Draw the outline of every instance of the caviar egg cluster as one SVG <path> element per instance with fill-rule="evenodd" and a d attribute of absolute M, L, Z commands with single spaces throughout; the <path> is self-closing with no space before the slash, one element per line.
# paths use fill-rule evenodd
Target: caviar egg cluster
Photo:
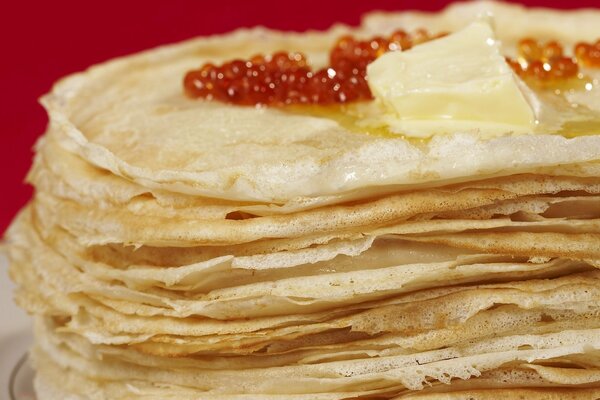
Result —
<path fill-rule="evenodd" d="M 596 68 L 600 67 L 600 39 L 593 44 L 581 42 L 575 45 L 574 50 L 574 57 L 568 57 L 564 55 L 563 48 L 558 42 L 552 41 L 542 44 L 530 38 L 525 38 L 518 43 L 518 60 L 507 59 L 508 62 L 516 73 L 521 77 L 525 79 L 536 80 L 543 83 L 573 78 L 578 77 L 580 66 Z"/>
<path fill-rule="evenodd" d="M 574 53 L 576 58 L 580 64 L 587 67 L 596 68 L 600 68 L 600 38 L 594 43 L 587 43 L 583 42 L 577 43 L 574 49 Z"/>
<path fill-rule="evenodd" d="M 196 70 L 189 71 L 184 78 L 184 88 L 189 97 L 221 101 L 241 105 L 249 105 L 336 104 L 371 99 L 372 95 L 366 81 L 366 69 L 368 64 L 387 51 L 405 50 L 442 35 L 433 36 L 424 30 L 418 30 L 411 35 L 399 29 L 387 38 L 377 37 L 367 40 L 358 40 L 349 35 L 339 39 L 330 52 L 329 66 L 315 71 L 307 63 L 305 55 L 295 52 L 279 52 L 268 56 L 258 55 L 246 60 L 234 60 L 218 66 L 209 63 Z"/>

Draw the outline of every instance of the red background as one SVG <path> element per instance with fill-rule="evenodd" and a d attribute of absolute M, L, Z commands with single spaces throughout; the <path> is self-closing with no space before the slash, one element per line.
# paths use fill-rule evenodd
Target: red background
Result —
<path fill-rule="evenodd" d="M 324 29 L 337 21 L 356 25 L 362 13 L 377 9 L 389 10 L 412 9 L 438 10 L 450 1 L 385 0 L 353 1 L 300 0 L 294 1 L 225 0 L 221 1 L 107 0 L 100 2 L 72 1 L 8 2 L 0 8 L 0 133 L 2 140 L 0 147 L 0 164 L 2 191 L 0 195 L 0 233 L 4 231 L 12 217 L 31 195 L 31 189 L 22 182 L 31 161 L 31 148 L 35 140 L 44 130 L 47 120 L 44 112 L 36 99 L 49 89 L 53 81 L 66 74 L 83 69 L 92 64 L 147 48 L 196 36 L 229 31 L 242 26 L 264 25 L 272 28 L 293 30 Z M 560 8 L 597 7 L 599 0 L 522 0 L 524 4 Z"/>

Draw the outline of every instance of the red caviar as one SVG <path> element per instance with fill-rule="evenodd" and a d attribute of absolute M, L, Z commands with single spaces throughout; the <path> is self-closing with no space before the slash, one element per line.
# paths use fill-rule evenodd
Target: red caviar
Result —
<path fill-rule="evenodd" d="M 600 39 L 593 43 L 589 43 L 581 42 L 577 43 L 574 49 L 574 53 L 576 58 L 580 64 L 587 67 L 600 68 Z"/>
<path fill-rule="evenodd" d="M 573 57 L 564 56 L 563 52 L 563 48 L 557 41 L 550 41 L 543 45 L 540 43 L 530 38 L 525 38 L 518 43 L 518 60 L 507 59 L 507 60 L 516 73 L 522 77 L 528 79 L 533 79 L 543 83 L 572 78 L 579 76 L 580 67 L 595 68 L 600 68 L 600 39 L 593 43 L 580 42 L 575 45 L 573 49 Z"/>
<path fill-rule="evenodd" d="M 233 60 L 218 66 L 208 63 L 198 69 L 187 72 L 184 79 L 184 89 L 189 97 L 220 101 L 240 105 L 266 105 L 319 104 L 324 105 L 372 99 L 366 79 L 367 65 L 386 52 L 407 50 L 416 45 L 445 35 L 446 34 L 430 35 L 426 30 L 420 29 L 411 34 L 399 29 L 386 38 L 377 36 L 367 40 L 360 40 L 348 35 L 340 38 L 329 53 L 329 66 L 315 71 L 308 65 L 305 55 L 297 52 L 278 52 L 267 56 L 257 55 L 245 60 Z M 518 75 L 525 79 L 546 83 L 578 77 L 580 66 L 600 68 L 600 39 L 594 43 L 579 42 L 574 48 L 574 57 L 565 56 L 561 45 L 556 40 L 542 44 L 531 38 L 525 38 L 518 43 L 518 59 L 507 58 L 508 63 Z"/>
<path fill-rule="evenodd" d="M 358 40 L 351 36 L 345 36 L 339 39 L 331 50 L 329 66 L 315 71 L 308 66 L 305 56 L 300 53 L 279 52 L 268 56 L 257 55 L 247 60 L 234 60 L 218 66 L 209 63 L 196 70 L 189 71 L 184 78 L 184 87 L 188 97 L 211 99 L 241 105 L 335 104 L 372 99 L 371 93 L 366 81 L 366 69 L 368 64 L 387 51 L 404 50 L 442 35 L 433 36 L 424 30 L 418 30 L 413 35 L 400 30 L 395 32 L 387 38 L 375 37 L 368 40 Z"/>

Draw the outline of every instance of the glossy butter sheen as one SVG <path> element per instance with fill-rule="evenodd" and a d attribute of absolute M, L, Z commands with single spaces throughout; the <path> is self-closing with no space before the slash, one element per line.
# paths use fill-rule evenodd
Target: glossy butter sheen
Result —
<path fill-rule="evenodd" d="M 492 28 L 488 21 L 480 20 L 474 22 L 459 32 L 421 45 L 405 52 L 393 52 L 383 55 L 368 67 L 368 81 L 373 94 L 383 104 L 385 111 L 381 117 L 392 131 L 410 136 L 426 137 L 441 133 L 476 130 L 483 136 L 492 136 L 510 131 L 521 133 L 531 132 L 535 126 L 535 113 L 522 91 L 527 90 L 519 82 L 502 55 Z"/>

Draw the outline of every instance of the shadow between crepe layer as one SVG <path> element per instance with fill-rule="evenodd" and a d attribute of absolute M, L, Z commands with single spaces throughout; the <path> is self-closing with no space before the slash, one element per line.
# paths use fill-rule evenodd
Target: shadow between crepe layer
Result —
<path fill-rule="evenodd" d="M 14 247 L 12 255 L 14 262 L 11 272 L 23 288 L 18 297 L 23 306 L 35 312 L 72 317 L 68 328 L 107 343 L 129 343 L 149 340 L 173 344 L 172 349 L 189 347 L 194 352 L 216 350 L 225 342 L 225 351 L 237 348 L 248 353 L 251 342 L 258 351 L 265 346 L 265 334 L 260 332 L 253 338 L 251 332 L 268 328 L 267 342 L 278 335 L 287 340 L 323 332 L 351 327 L 356 331 L 376 334 L 387 331 L 385 325 L 375 332 L 361 327 L 361 320 L 382 323 L 387 317 L 401 325 L 403 320 L 415 329 L 420 316 L 429 319 L 424 303 L 414 307 L 393 304 L 410 302 L 415 297 L 424 301 L 431 297 L 449 296 L 430 306 L 452 321 L 459 317 L 448 315 L 461 312 L 461 307 L 471 303 L 471 313 L 502 303 L 518 301 L 520 284 L 503 283 L 491 285 L 496 291 L 480 298 L 479 294 L 486 293 L 484 287 L 461 295 L 452 295 L 462 287 L 447 285 L 472 284 L 493 280 L 521 280 L 526 290 L 523 299 L 533 304 L 544 304 L 532 292 L 536 286 L 548 291 L 566 307 L 572 303 L 580 307 L 591 307 L 594 303 L 595 275 L 572 276 L 574 285 L 583 284 L 580 288 L 567 286 L 563 291 L 558 289 L 563 279 L 536 282 L 533 278 L 549 278 L 594 269 L 585 263 L 567 260 L 541 261 L 531 263 L 520 261 L 508 262 L 496 256 L 463 256 L 451 261 L 410 264 L 378 268 L 376 263 L 368 269 L 370 276 L 384 271 L 387 279 L 372 278 L 363 282 L 364 271 L 359 270 L 332 273 L 336 263 L 331 263 L 327 274 L 314 275 L 311 282 L 302 288 L 297 287 L 300 282 L 284 285 L 290 278 L 281 278 L 279 291 L 273 292 L 277 280 L 213 290 L 194 300 L 165 292 L 138 291 L 111 281 L 103 283 L 85 274 L 50 252 L 31 251 Z M 188 335 L 181 344 L 159 335 Z M 267 318 L 243 319 L 238 324 L 230 318 L 247 318 L 248 311 Z M 221 322 L 209 319 L 185 318 L 200 315 L 229 319 Z M 350 276 L 345 284 L 337 276 Z M 304 291 L 304 299 L 297 297 L 296 291 Z M 336 277 L 339 283 L 337 287 L 329 285 Z M 197 336 L 208 336 L 204 345 Z M 337 317 L 337 322 L 323 322 Z M 36 287 L 37 291 L 29 291 L 27 287 Z M 500 296 L 503 286 L 507 293 Z M 319 315 L 305 314 L 321 311 Z M 253 307 L 257 304 L 264 304 L 261 308 Z M 283 317 L 267 317 L 279 314 Z M 468 285 L 464 290 L 474 289 Z M 355 296 L 362 291 L 364 296 Z M 411 318 L 399 317 L 406 314 Z"/>
<path fill-rule="evenodd" d="M 382 189 L 363 189 L 359 193 L 311 198 L 303 197 L 295 198 L 284 205 L 236 202 L 181 194 L 145 187 L 89 164 L 79 157 L 61 148 L 51 136 L 44 136 L 38 144 L 34 164 L 28 176 L 28 181 L 40 191 L 49 193 L 58 198 L 68 199 L 93 208 L 100 208 L 114 206 L 123 207 L 139 215 L 168 217 L 175 215 L 204 220 L 215 220 L 230 219 L 237 213 L 240 219 L 253 217 L 295 213 L 337 203 L 347 203 L 367 198 L 376 199 L 387 195 L 424 188 L 421 186 L 390 187 Z M 546 174 L 514 174 L 509 176 L 490 178 L 461 184 L 446 182 L 435 184 L 426 184 L 425 188 L 432 187 L 451 193 L 466 189 L 494 189 L 506 191 L 521 195 L 537 193 L 557 193 L 561 191 L 585 190 L 590 193 L 600 193 L 600 182 L 593 171 L 600 171 L 600 164 L 591 164 L 585 168 L 575 165 L 561 165 L 558 177 L 552 174 L 556 167 L 550 168 Z M 592 177 L 584 178 L 591 173 Z"/>
<path fill-rule="evenodd" d="M 430 190 L 411 192 L 389 196 L 365 202 L 328 206 L 286 215 L 278 215 L 237 220 L 217 219 L 197 219 L 187 215 L 156 216 L 144 213 L 143 206 L 132 209 L 104 205 L 100 208 L 85 206 L 71 200 L 64 199 L 39 191 L 33 206 L 39 224 L 45 229 L 60 225 L 74 235 L 85 245 L 116 243 L 139 245 L 168 246 L 219 245 L 245 243 L 263 239 L 294 238 L 311 235 L 365 233 L 377 227 L 398 223 L 412 218 L 423 219 L 423 214 L 440 214 L 495 205 L 500 202 L 519 198 L 519 194 L 502 189 L 462 189 L 458 191 Z M 570 187 L 565 184 L 565 190 L 572 188 L 580 194 L 595 194 L 598 188 L 580 183 Z M 544 188 L 530 188 L 529 199 L 521 199 L 521 203 L 540 201 L 533 196 L 547 194 Z M 587 206 L 593 217 L 598 211 L 593 199 L 589 199 Z"/>
<path fill-rule="evenodd" d="M 518 264 L 527 261 L 509 257 L 460 255 L 457 250 L 419 246 L 415 247 L 396 239 L 380 239 L 372 246 L 374 238 L 364 241 L 358 251 L 350 254 L 342 247 L 336 249 L 321 261 L 318 246 L 294 261 L 293 254 L 287 267 L 274 270 L 257 271 L 235 268 L 235 258 L 231 256 L 206 261 L 198 266 L 154 270 L 162 281 L 169 280 L 168 273 L 176 278 L 169 278 L 172 283 L 181 278 L 181 270 L 191 269 L 194 274 L 195 287 L 184 286 L 174 291 L 160 282 L 151 283 L 151 275 L 147 276 L 145 284 L 136 288 L 135 280 L 127 279 L 127 274 L 106 264 L 70 257 L 76 264 L 71 264 L 67 258 L 46 245 L 27 225 L 27 213 L 22 216 L 23 221 L 22 232 L 17 225 L 10 232 L 13 241 L 12 258 L 16 264 L 39 264 L 38 270 L 50 275 L 55 282 L 62 282 L 63 290 L 72 290 L 82 285 L 79 291 L 87 293 L 93 292 L 109 301 L 113 301 L 113 307 L 128 308 L 121 300 L 132 298 L 146 305 L 133 308 L 130 313 L 153 315 L 152 307 L 173 308 L 174 316 L 203 315 L 224 319 L 240 315 L 251 316 L 284 314 L 290 310 L 319 311 L 347 301 L 357 303 L 380 298 L 402 291 L 420 289 L 425 282 L 442 282 L 447 285 L 457 282 L 477 280 L 484 272 L 488 279 L 525 270 L 535 271 L 543 268 L 545 264 Z M 429 250 L 429 256 L 415 256 L 412 263 L 405 255 L 415 251 Z M 222 279 L 214 276 L 220 270 L 225 274 Z M 92 269 L 97 271 L 91 274 L 80 272 Z M 100 281 L 93 276 L 105 276 Z M 206 280 L 202 286 L 203 275 Z M 37 250 L 30 253 L 32 247 Z"/>
<path fill-rule="evenodd" d="M 93 380 L 126 380 L 135 381 L 144 380 L 186 386 L 216 393 L 280 393 L 343 392 L 360 387 L 364 390 L 374 389 L 387 390 L 403 386 L 409 389 L 419 389 L 428 379 L 449 383 L 452 378 L 466 379 L 473 375 L 478 376 L 483 371 L 493 370 L 508 364 L 526 360 L 533 364 L 559 358 L 568 360 L 570 354 L 576 355 L 597 349 L 596 340 L 599 334 L 593 329 L 583 329 L 544 334 L 512 335 L 480 341 L 474 341 L 438 350 L 371 358 L 328 362 L 317 364 L 264 368 L 229 370 L 204 370 L 200 368 L 181 368 L 170 370 L 149 368 L 130 363 L 113 361 L 105 363 L 84 356 L 46 335 L 37 337 L 38 348 L 52 357 L 53 361 L 65 367 L 79 370 Z M 580 373 L 585 377 L 582 383 L 592 383 L 598 380 L 598 372 L 588 368 Z"/>
<path fill-rule="evenodd" d="M 474 398 L 496 399 L 500 398 L 511 399 L 519 395 L 534 399 L 594 399 L 600 389 L 581 387 L 562 388 L 558 385 L 544 379 L 540 376 L 527 370 L 515 367 L 499 369 L 483 373 L 480 377 L 468 379 L 467 389 L 460 391 L 449 391 L 432 392 L 427 389 L 420 398 L 463 399 L 473 396 L 488 396 Z M 62 381 L 56 378 L 66 375 L 75 377 L 66 384 L 68 388 L 79 393 L 88 393 L 102 389 L 114 399 L 122 399 L 132 387 L 136 388 L 139 392 L 145 394 L 148 399 L 186 399 L 193 400 L 214 399 L 249 400 L 253 395 L 237 395 L 213 393 L 203 395 L 192 389 L 173 385 L 157 386 L 141 381 L 134 381 L 128 389 L 122 382 L 105 383 L 101 385 L 96 381 L 88 379 L 76 371 L 66 371 L 46 359 L 42 361 L 40 356 L 39 364 L 43 372 L 36 378 L 36 386 L 39 392 L 44 394 L 42 398 L 52 400 L 63 399 L 66 394 L 64 387 L 56 388 L 56 382 Z M 262 394 L 260 398 L 271 399 L 299 400 L 318 399 L 352 399 L 370 395 L 376 398 L 378 392 L 384 397 L 380 391 L 347 393 L 349 392 L 326 393 L 273 395 Z M 387 392 L 388 398 L 406 391 L 401 389 Z M 412 398 L 405 394 L 395 398 Z M 462 386 L 460 381 L 454 381 L 453 385 Z"/>

